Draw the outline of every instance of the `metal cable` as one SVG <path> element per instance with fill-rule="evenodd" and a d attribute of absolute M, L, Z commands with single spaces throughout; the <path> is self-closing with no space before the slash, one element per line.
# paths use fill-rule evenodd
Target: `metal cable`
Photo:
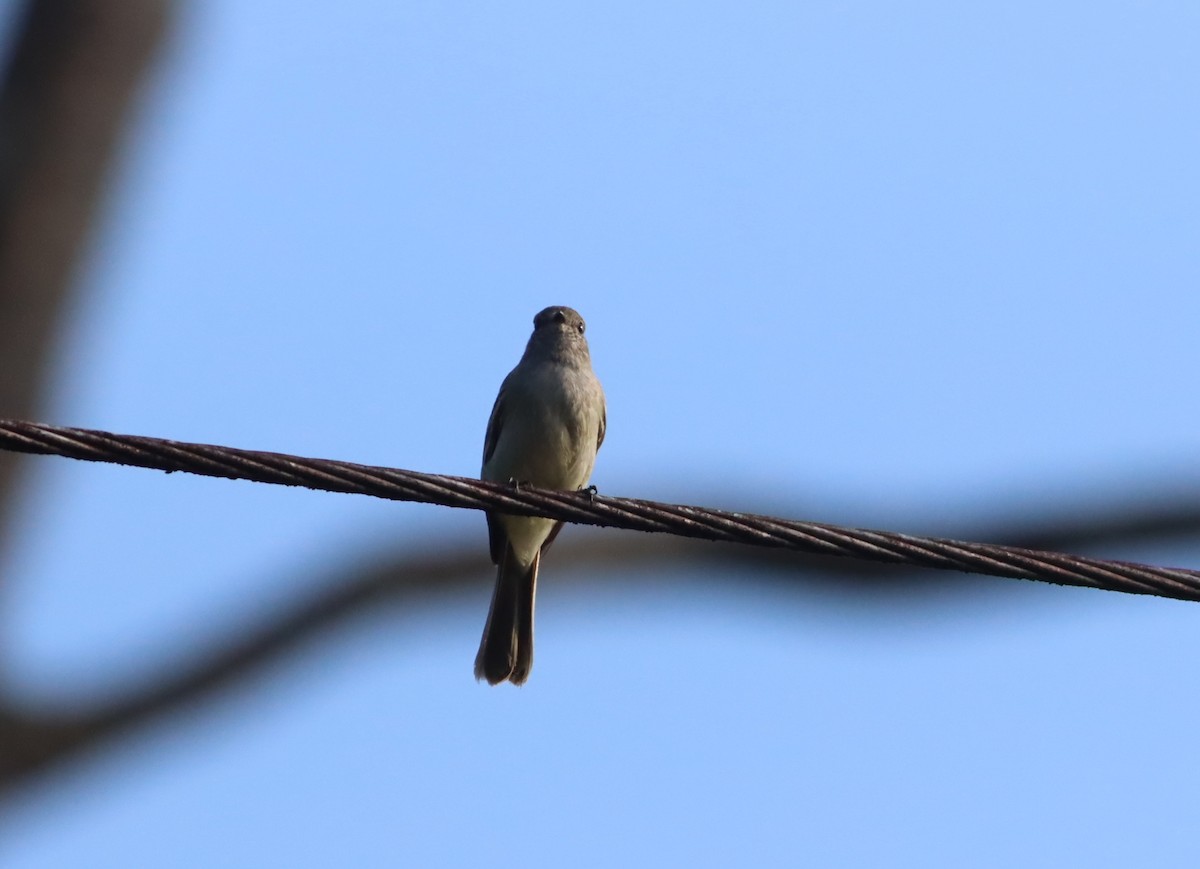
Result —
<path fill-rule="evenodd" d="M 1012 547 L 915 536 L 650 501 L 491 483 L 479 480 L 336 461 L 0 419 L 0 448 L 25 453 L 59 455 L 79 459 L 309 488 L 456 507 L 552 518 L 576 523 L 786 549 L 899 564 L 1031 580 L 1187 600 L 1200 600 L 1200 571 L 1166 568 Z"/>

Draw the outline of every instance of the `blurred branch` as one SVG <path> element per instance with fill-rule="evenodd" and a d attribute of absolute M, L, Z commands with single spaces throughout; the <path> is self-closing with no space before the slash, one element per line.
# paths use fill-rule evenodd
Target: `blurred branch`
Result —
<path fill-rule="evenodd" d="M 287 601 L 274 612 L 260 614 L 246 629 L 213 642 L 213 648 L 190 663 L 96 709 L 69 713 L 35 714 L 0 696 L 0 796 L 132 731 L 239 686 L 362 615 L 390 605 L 409 616 L 424 606 L 443 604 L 476 590 L 484 607 L 488 570 L 480 541 L 475 555 L 464 555 L 459 547 L 417 555 L 400 551 L 357 566 L 335 569 L 305 596 Z M 786 588 L 818 587 L 840 597 L 891 601 L 923 591 L 946 599 L 957 590 L 981 588 L 954 574 L 899 573 L 893 568 L 825 556 L 743 547 L 715 547 L 693 540 L 661 536 L 593 534 L 560 541 L 555 560 L 566 568 L 555 581 L 601 573 L 655 575 L 655 567 L 725 567 L 724 575 L 744 587 L 748 572 Z M 1116 545 L 1124 532 L 1141 541 L 1153 527 L 1171 532 L 1200 530 L 1200 518 L 1187 504 L 1174 519 L 1162 508 L 1148 508 L 1144 514 L 1124 513 L 1120 505 L 1084 524 L 1047 516 L 1041 531 L 1034 532 L 1040 544 L 1066 548 L 1100 542 L 1096 529 L 1105 529 L 1105 543 Z M 991 535 L 1018 543 L 1032 543 L 1019 528 L 993 527 Z M 242 614 L 231 614 L 225 624 L 248 624 Z"/>
<path fill-rule="evenodd" d="M 24 4 L 11 54 L 0 81 L 0 415 L 36 416 L 57 321 L 65 307 L 120 133 L 140 83 L 164 31 L 170 0 L 44 0 Z M 0 454 L 0 529 L 14 485 L 15 456 Z"/>

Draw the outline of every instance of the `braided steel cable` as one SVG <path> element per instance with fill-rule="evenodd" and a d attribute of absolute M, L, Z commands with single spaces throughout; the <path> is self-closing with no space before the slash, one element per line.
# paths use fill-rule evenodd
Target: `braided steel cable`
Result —
<path fill-rule="evenodd" d="M 0 448 L 15 451 L 236 479 L 456 507 L 552 518 L 569 522 L 848 557 L 905 565 L 1024 579 L 1200 602 L 1200 571 L 1160 567 L 1012 547 L 909 535 L 634 499 L 601 496 L 588 492 L 563 492 L 354 463 L 0 419 Z"/>

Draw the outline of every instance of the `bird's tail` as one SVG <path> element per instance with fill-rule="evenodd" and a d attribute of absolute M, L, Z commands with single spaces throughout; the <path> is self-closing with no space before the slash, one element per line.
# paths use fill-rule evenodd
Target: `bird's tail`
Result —
<path fill-rule="evenodd" d="M 511 547 L 506 544 L 499 564 L 493 597 L 473 670 L 477 679 L 485 679 L 491 686 L 507 680 L 521 686 L 528 678 L 533 664 L 533 635 L 534 603 L 540 555 L 539 551 L 528 568 L 523 567 L 513 555 Z"/>

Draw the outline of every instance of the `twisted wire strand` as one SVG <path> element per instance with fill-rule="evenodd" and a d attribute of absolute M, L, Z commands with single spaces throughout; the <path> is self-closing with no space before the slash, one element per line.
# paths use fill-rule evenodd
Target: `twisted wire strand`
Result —
<path fill-rule="evenodd" d="M 1200 571 L 1097 559 L 1061 553 L 854 528 L 683 505 L 500 484 L 473 479 L 338 461 L 0 419 L 0 448 L 15 451 L 236 479 L 456 507 L 552 518 L 576 523 L 786 549 L 906 565 L 1022 579 L 1194 601 L 1200 600 Z"/>

